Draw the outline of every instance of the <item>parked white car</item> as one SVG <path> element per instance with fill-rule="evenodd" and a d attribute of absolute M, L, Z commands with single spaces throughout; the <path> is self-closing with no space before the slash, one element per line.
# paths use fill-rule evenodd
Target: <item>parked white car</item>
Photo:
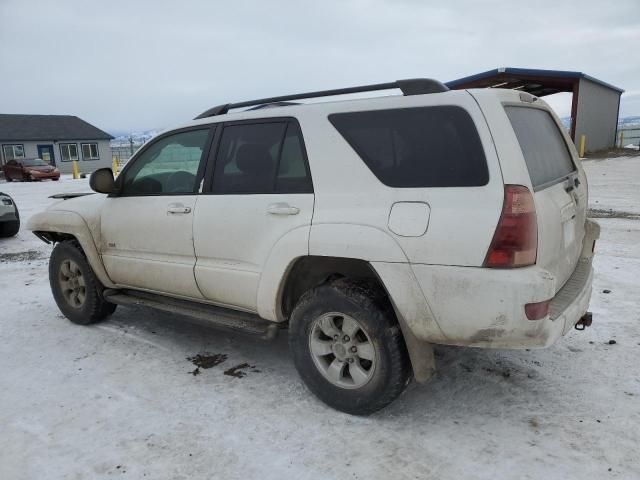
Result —
<path fill-rule="evenodd" d="M 135 154 L 115 181 L 109 169 L 95 171 L 90 186 L 102 194 L 64 200 L 31 218 L 28 228 L 45 241 L 56 243 L 50 261 L 50 284 L 58 306 L 72 322 L 86 324 L 104 319 L 120 304 L 140 304 L 187 315 L 201 321 L 270 338 L 287 327 L 294 363 L 308 388 L 333 408 L 355 414 L 369 414 L 387 405 L 402 392 L 412 376 L 424 383 L 434 372 L 433 344 L 496 348 L 546 348 L 576 325 L 590 325 L 591 263 L 599 226 L 586 219 L 588 183 L 572 142 L 545 101 L 525 93 L 496 89 L 450 91 L 438 81 L 418 79 L 376 85 L 259 100 L 215 107 L 186 124 L 158 135 Z M 292 100 L 398 87 L 404 95 L 308 104 L 290 104 Z"/>
<path fill-rule="evenodd" d="M 0 238 L 3 238 L 15 236 L 18 232 L 20 227 L 20 218 L 18 209 L 13 199 L 7 194 L 0 192 Z"/>

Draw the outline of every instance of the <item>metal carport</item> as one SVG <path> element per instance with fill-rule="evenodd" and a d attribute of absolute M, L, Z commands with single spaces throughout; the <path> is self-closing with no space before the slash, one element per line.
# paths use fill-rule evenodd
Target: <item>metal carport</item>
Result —
<path fill-rule="evenodd" d="M 562 92 L 572 92 L 570 135 L 577 147 L 583 134 L 586 138 L 586 151 L 593 151 L 614 147 L 616 139 L 620 97 L 624 90 L 581 72 L 569 71 L 516 68 L 507 67 L 491 70 L 455 80 L 445 83 L 451 89 L 490 88 L 502 88 L 520 90 L 541 97 Z"/>

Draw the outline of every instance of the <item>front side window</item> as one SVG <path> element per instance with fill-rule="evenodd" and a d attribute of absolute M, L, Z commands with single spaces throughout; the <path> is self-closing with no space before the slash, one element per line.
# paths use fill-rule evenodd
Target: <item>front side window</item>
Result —
<path fill-rule="evenodd" d="M 223 194 L 313 193 L 310 173 L 306 163 L 301 135 L 297 123 L 285 122 L 231 125 L 224 128 L 216 161 L 214 174 L 213 193 Z"/>
<path fill-rule="evenodd" d="M 573 163 L 566 143 L 556 123 L 548 112 L 538 108 L 515 106 L 505 106 L 505 110 L 513 128 L 522 151 L 532 183 L 534 188 L 540 188 L 551 184 L 575 171 L 575 167 Z"/>
<path fill-rule="evenodd" d="M 99 156 L 98 145 L 97 143 L 82 143 L 82 152 L 83 160 L 88 161 L 99 160 Z"/>
<path fill-rule="evenodd" d="M 77 144 L 71 143 L 64 143 L 60 145 L 60 151 L 62 162 L 75 161 L 79 160 L 78 155 L 78 148 Z"/>
<path fill-rule="evenodd" d="M 14 145 L 3 145 L 3 153 L 5 162 L 16 159 L 20 159 L 25 157 L 24 152 L 24 146 L 20 144 Z"/>
<path fill-rule="evenodd" d="M 462 187 L 483 186 L 489 182 L 488 170 L 482 144 L 472 118 L 464 108 L 453 106 L 424 107 L 330 114 L 329 120 L 379 180 L 387 186 L 399 188 L 445 187 Z"/>
<path fill-rule="evenodd" d="M 121 193 L 125 195 L 191 194 L 196 192 L 196 181 L 210 129 L 202 129 L 183 132 L 164 137 L 154 142 L 136 157 L 133 164 L 124 173 L 124 178 Z"/>

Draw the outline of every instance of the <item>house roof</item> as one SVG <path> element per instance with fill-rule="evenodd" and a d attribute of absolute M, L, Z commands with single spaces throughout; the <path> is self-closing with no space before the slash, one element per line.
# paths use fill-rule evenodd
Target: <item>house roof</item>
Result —
<path fill-rule="evenodd" d="M 17 114 L 0 114 L 0 141 L 4 142 L 11 141 L 56 140 L 110 140 L 114 137 L 81 119 L 75 116 L 65 115 L 39 115 Z"/>
<path fill-rule="evenodd" d="M 624 90 L 588 75 L 583 72 L 503 67 L 479 73 L 474 75 L 450 81 L 445 84 L 450 88 L 455 89 L 478 88 L 496 88 L 517 89 L 541 96 L 548 95 L 560 92 L 573 90 L 573 84 L 580 79 L 585 79 L 620 93 L 624 93 Z"/>

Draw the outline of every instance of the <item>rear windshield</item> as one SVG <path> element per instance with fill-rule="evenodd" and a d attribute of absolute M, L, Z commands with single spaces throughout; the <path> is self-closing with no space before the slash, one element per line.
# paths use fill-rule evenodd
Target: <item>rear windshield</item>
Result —
<path fill-rule="evenodd" d="M 567 145 L 557 125 L 549 113 L 537 108 L 506 106 L 505 109 L 517 137 L 530 175 L 533 187 L 537 188 L 554 182 L 568 175 L 575 170 Z"/>
<path fill-rule="evenodd" d="M 464 109 L 454 106 L 436 106 L 404 109 L 395 109 L 331 114 L 329 120 L 381 182 L 390 187 L 464 187 L 485 185 L 489 178 L 483 147 L 473 121 Z"/>

